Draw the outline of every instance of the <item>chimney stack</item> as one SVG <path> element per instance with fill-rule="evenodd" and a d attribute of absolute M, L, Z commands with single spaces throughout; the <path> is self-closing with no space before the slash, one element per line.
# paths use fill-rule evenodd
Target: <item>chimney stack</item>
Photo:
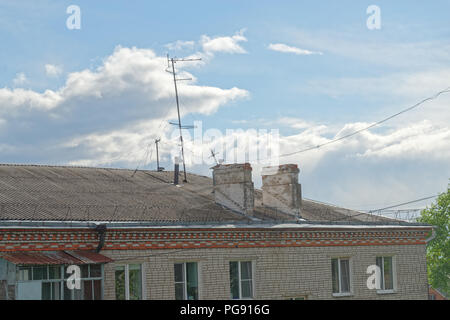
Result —
<path fill-rule="evenodd" d="M 282 165 L 269 167 L 264 167 L 262 170 L 262 190 L 263 197 L 262 201 L 264 206 L 270 207 L 289 214 L 300 216 L 301 198 L 301 186 L 298 182 L 298 178 L 299 170 L 297 164 L 286 164 Z"/>
<path fill-rule="evenodd" d="M 250 163 L 245 163 L 243 164 L 219 164 L 213 167 L 213 178 L 215 202 L 234 211 L 244 214 L 252 214 L 254 206 L 254 186 L 252 180 L 252 169 Z"/>

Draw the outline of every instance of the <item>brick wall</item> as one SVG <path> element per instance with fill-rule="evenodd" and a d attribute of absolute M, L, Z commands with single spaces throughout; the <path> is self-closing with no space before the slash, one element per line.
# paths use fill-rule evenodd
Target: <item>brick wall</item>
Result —
<path fill-rule="evenodd" d="M 175 250 L 106 250 L 101 253 L 119 261 L 105 265 L 105 299 L 115 299 L 114 268 L 117 263 L 143 263 L 146 299 L 174 299 L 174 263 L 194 261 L 199 262 L 200 286 L 200 299 L 229 299 L 229 261 L 244 260 L 254 260 L 254 286 L 256 299 L 281 299 L 306 295 L 310 299 L 428 299 L 428 286 L 426 272 L 425 245 L 407 245 L 383 246 L 309 247 L 251 248 L 228 248 Z M 375 264 L 375 257 L 381 255 L 394 255 L 397 278 L 397 292 L 390 294 L 377 294 L 376 290 L 369 290 L 366 285 L 367 278 L 366 269 L 369 265 Z M 331 295 L 331 257 L 350 257 L 352 265 L 352 278 L 353 296 L 336 298 Z"/>

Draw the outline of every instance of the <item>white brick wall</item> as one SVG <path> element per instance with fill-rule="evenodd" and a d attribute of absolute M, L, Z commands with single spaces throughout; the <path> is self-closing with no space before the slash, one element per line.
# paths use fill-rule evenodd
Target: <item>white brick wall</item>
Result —
<path fill-rule="evenodd" d="M 257 248 L 206 249 L 174 250 L 147 250 L 102 251 L 102 253 L 114 259 L 130 259 L 119 263 L 144 263 L 146 299 L 174 299 L 174 262 L 198 261 L 200 276 L 200 299 L 229 299 L 230 292 L 229 275 L 229 261 L 246 259 L 254 261 L 255 299 L 283 299 L 290 297 L 307 295 L 309 299 L 427 299 L 428 288 L 426 270 L 425 245 L 404 245 L 402 246 L 369 246 Z M 397 275 L 397 292 L 392 294 L 378 294 L 366 287 L 367 276 L 366 269 L 370 264 L 375 264 L 375 257 L 381 255 L 394 255 Z M 353 296 L 336 298 L 331 295 L 331 257 L 351 257 L 353 292 Z M 114 267 L 119 261 L 105 265 L 105 299 L 115 299 L 114 276 Z"/>

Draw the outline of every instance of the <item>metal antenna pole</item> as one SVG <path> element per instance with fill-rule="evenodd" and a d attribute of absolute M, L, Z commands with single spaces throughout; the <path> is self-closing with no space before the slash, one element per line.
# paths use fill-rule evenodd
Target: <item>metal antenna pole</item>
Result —
<path fill-rule="evenodd" d="M 218 153 L 215 153 L 213 149 L 210 149 L 211 154 L 210 159 L 212 156 L 212 159 L 213 157 L 216 163 L 217 166 L 218 162 L 216 158 L 216 154 Z"/>
<path fill-rule="evenodd" d="M 168 65 L 171 61 L 172 67 L 172 71 L 168 71 L 169 67 L 170 68 L 169 64 L 166 70 L 167 72 L 172 73 L 174 82 L 176 100 L 177 108 L 178 120 L 178 124 L 180 135 L 181 149 L 183 164 L 184 175 L 184 179 L 183 182 L 187 182 L 187 178 L 185 161 L 184 152 L 184 146 L 182 132 L 183 126 L 182 128 L 181 121 L 180 113 L 179 100 L 177 86 L 177 81 L 186 80 L 193 80 L 191 79 L 177 79 L 174 64 L 178 61 L 197 61 L 201 60 L 200 58 L 196 59 L 178 59 L 170 58 L 169 60 L 169 55 L 167 55 L 168 63 Z"/>
<path fill-rule="evenodd" d="M 180 116 L 179 101 L 177 87 L 176 79 L 176 75 L 175 71 L 174 64 L 175 63 L 173 58 L 171 58 L 172 68 L 174 83 L 176 99 L 177 109 L 178 119 L 178 123 L 180 135 L 181 150 L 182 154 L 183 166 L 184 174 L 184 178 L 183 182 L 187 182 L 186 168 L 185 164 L 184 149 L 182 133 L 181 120 Z"/>
<path fill-rule="evenodd" d="M 162 140 L 160 139 L 155 139 L 156 148 L 157 160 L 157 171 L 160 171 L 159 160 L 159 156 L 158 143 Z"/>

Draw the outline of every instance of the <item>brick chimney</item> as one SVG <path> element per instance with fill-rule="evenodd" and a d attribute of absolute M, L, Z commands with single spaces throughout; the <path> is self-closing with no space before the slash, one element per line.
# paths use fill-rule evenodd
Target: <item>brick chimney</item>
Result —
<path fill-rule="evenodd" d="M 254 186 L 252 180 L 252 169 L 250 163 L 245 163 L 243 164 L 229 164 L 227 165 L 219 164 L 212 168 L 213 170 L 213 180 L 214 186 L 215 202 L 234 211 L 244 214 L 252 214 L 254 206 Z"/>
<path fill-rule="evenodd" d="M 270 207 L 289 214 L 300 216 L 301 198 L 301 186 L 298 182 L 298 178 L 299 170 L 297 164 L 286 164 L 282 165 L 269 167 L 264 167 L 262 170 L 262 201 L 264 206 Z"/>

